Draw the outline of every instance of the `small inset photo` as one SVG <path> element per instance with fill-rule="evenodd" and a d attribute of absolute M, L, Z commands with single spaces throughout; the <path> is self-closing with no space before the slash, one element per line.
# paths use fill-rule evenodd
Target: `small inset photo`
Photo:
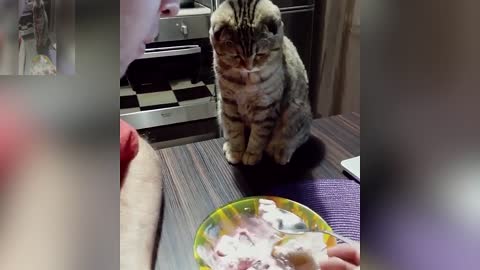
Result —
<path fill-rule="evenodd" d="M 63 75 L 75 75 L 75 0 L 1 0 L 0 5 L 0 75 Z"/>
<path fill-rule="evenodd" d="M 18 64 L 18 75 L 57 75 L 57 59 L 55 23 L 55 0 L 19 0 L 19 13 L 20 15 L 18 25 L 19 41 Z"/>

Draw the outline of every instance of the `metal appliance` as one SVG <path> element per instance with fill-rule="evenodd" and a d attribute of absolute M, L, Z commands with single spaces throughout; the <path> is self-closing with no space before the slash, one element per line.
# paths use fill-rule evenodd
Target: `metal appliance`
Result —
<path fill-rule="evenodd" d="M 195 0 L 181 0 L 179 1 L 180 3 L 180 7 L 183 8 L 189 8 L 194 7 L 195 2 L 193 1 Z"/>
<path fill-rule="evenodd" d="M 208 133 L 212 136 L 218 136 L 218 128 L 216 122 L 216 95 L 214 87 L 214 74 L 212 68 L 212 50 L 209 40 L 210 15 L 212 3 L 206 1 L 202 4 L 195 2 L 192 8 L 182 8 L 176 17 L 159 18 L 159 34 L 153 43 L 147 45 L 144 55 L 129 66 L 125 77 L 121 81 L 121 118 L 128 122 L 141 132 L 145 131 L 149 133 L 148 137 L 155 141 L 170 141 L 182 138 L 182 142 L 190 142 L 184 137 L 191 137 L 194 142 L 196 136 L 204 136 Z M 166 137 L 166 132 L 172 135 Z"/>

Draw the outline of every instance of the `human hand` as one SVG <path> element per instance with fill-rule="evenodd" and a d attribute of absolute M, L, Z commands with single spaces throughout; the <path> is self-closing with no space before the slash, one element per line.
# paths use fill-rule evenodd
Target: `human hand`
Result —
<path fill-rule="evenodd" d="M 359 245 L 353 246 L 346 244 L 340 244 L 340 245 L 330 248 L 327 251 L 329 258 L 328 260 L 320 264 L 320 270 L 360 270 L 360 250 Z"/>

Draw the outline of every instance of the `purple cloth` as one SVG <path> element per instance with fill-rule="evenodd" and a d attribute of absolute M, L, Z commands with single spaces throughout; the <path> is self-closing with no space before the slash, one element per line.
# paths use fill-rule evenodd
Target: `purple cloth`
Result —
<path fill-rule="evenodd" d="M 334 232 L 354 240 L 360 241 L 360 185 L 356 181 L 345 179 L 321 179 L 317 180 L 307 181 L 291 184 L 281 186 L 271 191 L 269 195 L 282 197 L 296 201 L 310 208 L 316 212 L 330 225 Z"/>

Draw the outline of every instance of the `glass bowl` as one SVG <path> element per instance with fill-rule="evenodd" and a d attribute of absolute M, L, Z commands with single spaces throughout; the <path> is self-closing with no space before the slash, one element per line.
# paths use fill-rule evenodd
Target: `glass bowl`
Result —
<path fill-rule="evenodd" d="M 203 260 L 199 252 L 199 248 L 201 248 L 213 251 L 214 243 L 224 235 L 230 235 L 239 227 L 238 216 L 257 216 L 260 198 L 274 201 L 277 207 L 291 212 L 303 219 L 308 228 L 312 231 L 321 230 L 332 231 L 331 227 L 316 213 L 309 208 L 297 202 L 285 198 L 266 196 L 257 196 L 239 199 L 217 209 L 208 216 L 198 228 L 196 234 L 193 247 L 195 260 L 197 261 L 200 270 L 212 270 Z M 323 240 L 327 247 L 335 246 L 337 242 L 335 238 L 324 233 Z"/>

